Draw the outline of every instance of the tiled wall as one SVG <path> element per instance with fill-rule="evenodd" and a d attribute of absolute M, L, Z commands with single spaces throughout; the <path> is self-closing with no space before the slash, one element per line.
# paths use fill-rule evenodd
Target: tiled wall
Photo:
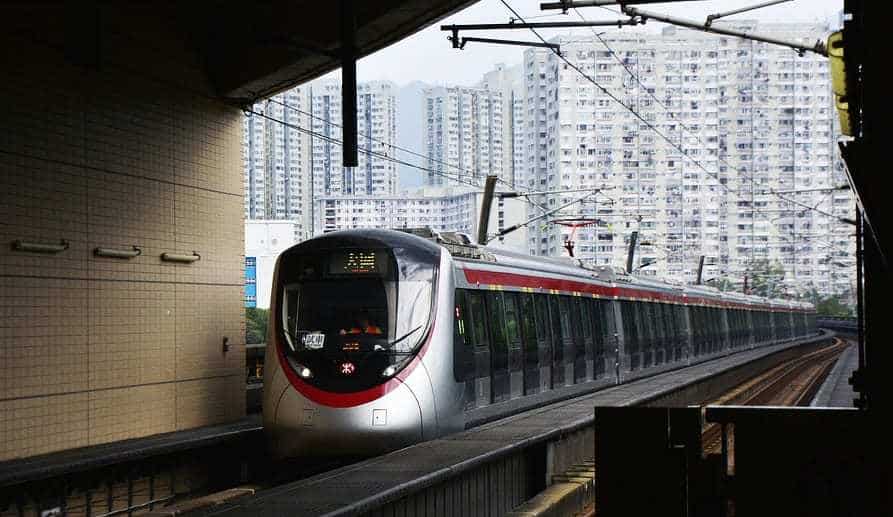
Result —
<path fill-rule="evenodd" d="M 156 37 L 172 26 L 147 10 L 143 28 L 117 24 L 113 13 L 102 13 L 102 38 L 91 48 L 89 38 L 79 43 L 82 59 L 72 59 L 71 30 L 60 16 L 36 9 L 41 18 L 13 17 L 0 34 L 0 64 L 5 73 L 0 85 L 0 423 L 0 461 L 233 420 L 244 415 L 244 327 L 242 301 L 243 231 L 240 110 L 216 100 L 189 41 Z M 38 254 L 12 250 L 16 239 L 47 244 L 67 240 L 70 248 L 58 254 Z M 93 257 L 94 247 L 125 249 L 138 245 L 143 254 L 131 260 Z M 192 264 L 161 262 L 162 252 L 198 253 L 202 259 Z M 221 349 L 224 335 L 232 346 L 227 354 Z"/>

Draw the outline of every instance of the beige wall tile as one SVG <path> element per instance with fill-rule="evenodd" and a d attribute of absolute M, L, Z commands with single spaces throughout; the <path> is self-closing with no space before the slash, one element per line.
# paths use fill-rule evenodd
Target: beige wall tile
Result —
<path fill-rule="evenodd" d="M 0 460 L 217 423 L 244 416 L 243 223 L 240 109 L 216 101 L 200 60 L 182 50 L 190 47 L 152 37 L 165 27 L 164 20 L 151 20 L 149 11 L 144 26 L 112 31 L 102 42 L 102 66 L 89 70 L 65 61 L 63 20 L 40 20 L 57 28 L 47 31 L 48 44 L 37 44 L 22 28 L 40 18 L 8 20 L 8 30 L 0 31 L 0 45 L 18 50 L 0 54 L 5 74 L 0 95 L 16 101 L 0 104 L 0 278 Z M 10 243 L 18 238 L 38 242 L 70 241 L 70 249 L 55 255 L 13 252 Z M 144 253 L 132 260 L 93 257 L 94 247 L 127 248 L 136 244 Z M 201 261 L 187 266 L 160 261 L 162 252 L 194 252 L 201 253 Z M 234 345 L 229 353 L 222 353 L 223 335 Z M 115 25 L 113 12 L 101 22 Z"/>
<path fill-rule="evenodd" d="M 89 394 L 89 444 L 93 445 L 172 431 L 175 430 L 175 395 L 176 389 L 173 383 L 94 391 Z"/>
<path fill-rule="evenodd" d="M 90 389 L 94 389 L 173 381 L 175 368 L 175 325 L 174 302 L 175 290 L 173 284 L 134 282 L 91 282 L 89 291 L 90 321 L 89 349 Z"/>
<path fill-rule="evenodd" d="M 85 446 L 88 444 L 88 428 L 87 393 L 0 401 L 0 461 L 5 460 L 42 454 L 60 450 Z"/>
<path fill-rule="evenodd" d="M 177 430 L 187 429 L 199 426 L 220 423 L 227 420 L 227 409 L 228 401 L 226 396 L 227 378 L 223 377 L 180 382 L 176 383 L 176 426 Z"/>
<path fill-rule="evenodd" d="M 0 277 L 0 378 L 0 400 L 86 390 L 88 383 L 87 341 L 88 325 L 86 281 L 52 279 Z"/>

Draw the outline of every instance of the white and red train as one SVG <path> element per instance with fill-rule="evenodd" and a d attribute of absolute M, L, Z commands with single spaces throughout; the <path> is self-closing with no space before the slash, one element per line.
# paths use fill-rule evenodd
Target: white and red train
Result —
<path fill-rule="evenodd" d="M 498 403 L 553 391 L 558 394 L 568 386 L 586 383 L 595 386 L 621 382 L 740 350 L 798 338 L 815 332 L 814 311 L 810 305 L 721 292 L 707 288 L 671 285 L 587 268 L 570 259 L 550 259 L 479 247 L 453 234 L 421 236 L 399 231 L 359 230 L 330 233 L 298 244 L 279 256 L 274 280 L 264 384 L 263 425 L 278 456 L 375 454 L 462 430 L 470 411 L 486 406 L 498 413 Z"/>

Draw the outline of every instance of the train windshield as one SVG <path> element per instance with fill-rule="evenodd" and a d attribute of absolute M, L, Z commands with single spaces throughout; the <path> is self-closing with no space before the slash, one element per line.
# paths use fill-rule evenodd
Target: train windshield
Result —
<path fill-rule="evenodd" d="M 292 274 L 284 280 L 281 321 L 288 354 L 299 374 L 312 384 L 335 391 L 353 391 L 377 384 L 396 373 L 409 359 L 427 332 L 432 312 L 436 266 L 429 261 L 418 260 L 409 249 L 392 248 L 388 249 L 349 249 L 323 250 L 295 257 L 289 265 Z"/>

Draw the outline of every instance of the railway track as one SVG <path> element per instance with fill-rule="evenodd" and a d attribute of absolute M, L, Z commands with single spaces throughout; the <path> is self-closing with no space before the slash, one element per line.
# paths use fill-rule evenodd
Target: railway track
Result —
<path fill-rule="evenodd" d="M 849 342 L 836 337 L 831 344 L 785 362 L 749 380 L 715 400 L 711 401 L 709 405 L 750 405 L 801 406 L 808 405 L 842 352 L 849 346 Z M 702 450 L 704 454 L 714 454 L 720 452 L 722 444 L 722 430 L 719 424 L 709 423 L 704 426 L 702 434 Z"/>

